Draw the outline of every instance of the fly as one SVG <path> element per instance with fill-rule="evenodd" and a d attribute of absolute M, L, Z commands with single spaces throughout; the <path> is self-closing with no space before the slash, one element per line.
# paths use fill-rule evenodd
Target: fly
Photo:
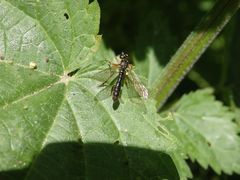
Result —
<path fill-rule="evenodd" d="M 129 67 L 128 54 L 126 54 L 122 52 L 120 55 L 121 63 L 120 61 L 119 68 L 119 72 L 116 83 L 115 84 L 112 88 L 112 98 L 114 102 L 117 101 L 118 101 L 120 95 L 122 84 L 123 86 L 123 82 L 125 78 L 127 69 Z"/>
<path fill-rule="evenodd" d="M 139 96 L 145 99 L 149 98 L 148 97 L 148 92 L 147 88 L 143 85 L 133 70 L 133 65 L 129 63 L 128 56 L 128 54 L 122 52 L 117 58 L 118 62 L 114 63 L 110 62 L 109 64 L 109 68 L 105 69 L 104 70 L 99 72 L 92 76 L 92 78 L 103 82 L 100 86 L 104 88 L 99 92 L 97 94 L 98 99 L 102 100 L 110 96 L 111 94 L 113 102 L 118 102 L 122 92 L 122 87 L 125 85 L 127 88 L 128 94 L 130 98 L 133 97 L 139 97 Z"/>

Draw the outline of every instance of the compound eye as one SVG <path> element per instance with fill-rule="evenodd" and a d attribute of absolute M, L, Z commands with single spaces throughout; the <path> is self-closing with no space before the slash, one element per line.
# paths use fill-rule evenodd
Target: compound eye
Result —
<path fill-rule="evenodd" d="M 128 54 L 127 54 L 123 52 L 121 52 L 120 57 L 122 59 L 128 58 Z"/>
<path fill-rule="evenodd" d="M 121 52 L 120 57 L 122 59 L 126 58 L 125 57 L 125 56 L 124 52 Z"/>

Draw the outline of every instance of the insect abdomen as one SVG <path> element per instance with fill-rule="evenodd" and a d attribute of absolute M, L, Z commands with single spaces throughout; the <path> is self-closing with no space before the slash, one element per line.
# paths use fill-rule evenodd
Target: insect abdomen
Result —
<path fill-rule="evenodd" d="M 119 73 L 118 79 L 115 86 L 113 88 L 113 93 L 112 97 L 113 101 L 117 101 L 120 95 L 121 90 L 122 82 L 124 78 L 125 70 L 121 70 Z"/>

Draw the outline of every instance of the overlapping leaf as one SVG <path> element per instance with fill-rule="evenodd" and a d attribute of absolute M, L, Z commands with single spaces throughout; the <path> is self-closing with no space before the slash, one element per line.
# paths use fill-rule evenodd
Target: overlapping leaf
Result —
<path fill-rule="evenodd" d="M 99 42 L 98 30 L 100 13 L 96 0 L 90 4 L 87 0 L 72 0 L 27 1 L 3 0 L 0 3 L 0 53 L 1 57 L 0 64 L 0 160 L 0 177 L 17 179 L 21 178 L 30 179 L 43 178 L 54 179 L 99 178 L 106 179 L 110 177 L 118 177 L 119 179 L 156 177 L 163 178 L 178 179 L 178 174 L 171 158 L 167 153 L 176 148 L 176 140 L 161 124 L 158 129 L 156 123 L 159 117 L 154 115 L 156 110 L 152 107 L 146 111 L 143 104 L 134 104 L 126 99 L 117 110 L 113 110 L 111 98 L 105 101 L 99 101 L 94 98 L 98 90 L 98 82 L 83 76 L 88 72 L 85 67 L 95 67 L 95 60 L 99 60 L 96 53 Z M 77 69 L 77 74 L 67 74 Z"/>
<path fill-rule="evenodd" d="M 237 134 L 238 130 L 236 125 L 232 122 L 234 115 L 227 107 L 223 106 L 220 102 L 215 100 L 210 89 L 205 90 L 201 90 L 184 96 L 175 106 L 172 113 L 174 117 L 172 122 L 168 121 L 166 123 L 172 133 L 176 135 L 182 143 L 182 153 L 187 155 L 194 161 L 198 161 L 204 168 L 211 167 L 218 173 L 222 171 L 231 175 L 233 172 L 240 173 L 240 158 L 239 154 L 240 150 L 240 139 Z M 181 155 L 180 151 L 178 155 Z"/>

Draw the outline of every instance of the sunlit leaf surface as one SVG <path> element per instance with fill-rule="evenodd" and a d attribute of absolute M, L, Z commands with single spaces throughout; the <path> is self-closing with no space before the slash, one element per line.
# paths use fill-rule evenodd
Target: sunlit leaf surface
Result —
<path fill-rule="evenodd" d="M 178 179 L 178 174 L 173 162 L 168 153 L 176 149 L 177 145 L 176 140 L 163 125 L 159 125 L 160 120 L 153 105 L 149 108 L 142 104 L 134 103 L 123 97 L 124 103 L 117 108 L 113 109 L 111 98 L 101 101 L 95 98 L 99 88 L 99 82 L 91 78 L 87 78 L 87 74 L 95 73 L 97 60 L 102 60 L 100 56 L 102 49 L 97 50 L 100 43 L 98 32 L 100 11 L 96 0 L 90 4 L 87 0 L 67 0 L 31 1 L 1 0 L 0 5 L 0 98 L 0 179 L 82 179 L 131 179 L 143 178 Z"/>
<path fill-rule="evenodd" d="M 233 123 L 234 113 L 232 112 L 220 102 L 215 100 L 211 89 L 197 91 L 188 95 L 183 96 L 181 100 L 174 106 L 172 114 L 174 120 L 170 121 L 166 123 L 170 131 L 176 135 L 182 143 L 182 154 L 187 154 L 191 160 L 196 161 L 205 168 L 209 166 L 219 173 L 222 171 L 229 174 L 240 171 L 240 158 L 239 154 L 240 150 L 240 139 L 237 134 L 238 130 L 237 125 Z M 178 156 L 182 155 L 180 152 Z"/>

